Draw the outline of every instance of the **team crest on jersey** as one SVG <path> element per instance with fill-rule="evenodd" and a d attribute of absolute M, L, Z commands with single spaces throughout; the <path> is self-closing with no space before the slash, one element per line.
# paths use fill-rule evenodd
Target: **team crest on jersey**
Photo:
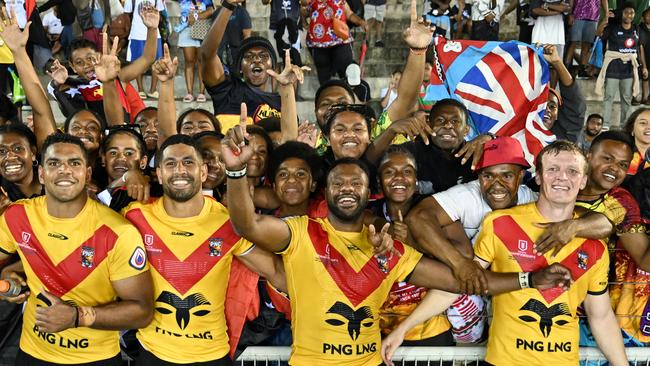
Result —
<path fill-rule="evenodd" d="M 222 255 L 223 238 L 211 238 L 208 240 L 209 252 L 209 256 L 218 257 Z"/>
<path fill-rule="evenodd" d="M 23 243 L 28 243 L 31 237 L 31 234 L 23 231 L 21 235 L 21 240 L 22 238 Z"/>
<path fill-rule="evenodd" d="M 523 252 L 527 251 L 528 247 L 528 241 L 524 240 L 519 240 L 518 243 L 518 249 Z"/>
<path fill-rule="evenodd" d="M 93 260 L 94 262 L 95 248 L 91 247 L 82 246 L 81 251 L 81 263 L 82 267 L 87 268 L 92 268 L 94 265 Z"/>
<path fill-rule="evenodd" d="M 583 251 L 579 251 L 577 254 L 577 267 L 583 270 L 587 270 L 588 266 L 588 255 L 587 253 Z"/>
<path fill-rule="evenodd" d="M 153 245 L 154 239 L 153 235 L 149 234 L 145 234 L 144 237 L 144 243 L 146 246 L 150 246 Z"/>
<path fill-rule="evenodd" d="M 376 260 L 379 268 L 383 273 L 388 273 L 389 271 L 389 266 L 388 259 L 387 257 L 382 255 L 383 256 L 376 256 Z"/>
<path fill-rule="evenodd" d="M 137 270 L 141 270 L 145 267 L 146 263 L 146 255 L 144 251 L 141 247 L 137 247 L 132 254 L 129 260 L 129 262 L 130 266 Z"/>

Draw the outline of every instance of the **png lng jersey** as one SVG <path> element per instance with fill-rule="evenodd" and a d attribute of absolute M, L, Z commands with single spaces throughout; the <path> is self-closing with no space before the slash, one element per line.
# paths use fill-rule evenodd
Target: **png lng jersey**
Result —
<path fill-rule="evenodd" d="M 199 215 L 187 218 L 175 218 L 168 215 L 163 206 L 163 197 L 149 204 L 133 203 L 124 210 L 125 217 L 135 225 L 142 235 L 151 269 L 154 287 L 154 317 L 150 325 L 138 331 L 137 336 L 143 347 L 162 360 L 175 363 L 203 362 L 220 359 L 230 351 L 224 312 L 224 303 L 233 255 L 243 255 L 253 247 L 251 243 L 239 237 L 232 228 L 227 209 L 214 199 L 204 199 L 204 206 Z"/>
<path fill-rule="evenodd" d="M 579 330 L 576 310 L 588 294 L 597 295 L 606 293 L 609 258 L 606 246 L 602 241 L 576 238 L 570 242 L 553 258 L 549 253 L 541 257 L 533 253 L 534 244 L 544 230 L 533 225 L 548 221 L 538 211 L 535 202 L 491 213 L 485 219 L 474 249 L 477 257 L 491 264 L 491 270 L 495 272 L 507 272 L 536 271 L 554 263 L 560 263 L 571 270 L 573 283 L 568 291 L 555 288 L 541 291 L 536 289 L 525 289 L 493 296 L 493 317 L 489 333 L 486 361 L 494 365 L 538 365 L 541 359 L 547 365 L 577 365 L 579 360 Z"/>
<path fill-rule="evenodd" d="M 118 331 L 99 330 L 84 327 L 72 328 L 52 334 L 39 331 L 35 326 L 35 307 L 52 305 L 41 293 L 41 287 L 73 306 L 99 306 L 117 301 L 117 295 L 111 283 L 144 273 L 148 270 L 145 253 L 139 233 L 128 221 L 108 208 L 93 200 L 88 200 L 82 210 L 76 217 L 67 219 L 56 218 L 47 214 L 46 195 L 32 199 L 18 201 L 10 206 L 0 220 L 0 251 L 8 253 L 18 253 L 24 266 L 31 293 L 25 306 L 20 347 L 26 353 L 38 359 L 59 364 L 78 364 L 108 359 L 120 353 Z"/>
<path fill-rule="evenodd" d="M 289 363 L 294 366 L 303 365 L 372 366 L 381 364 L 380 348 L 379 309 L 386 300 L 393 283 L 405 280 L 415 267 L 422 255 L 410 247 L 395 241 L 394 246 L 401 256 L 384 257 L 378 258 L 373 256 L 371 244 L 368 240 L 366 226 L 361 233 L 336 231 L 326 219 L 310 219 L 306 216 L 286 219 L 293 239 L 282 253 L 291 302 L 293 339 L 292 354 Z"/>

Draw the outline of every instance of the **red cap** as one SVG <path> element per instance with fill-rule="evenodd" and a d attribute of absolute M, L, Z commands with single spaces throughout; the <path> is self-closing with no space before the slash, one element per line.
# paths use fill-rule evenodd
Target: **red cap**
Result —
<path fill-rule="evenodd" d="M 483 147 L 483 154 L 476 167 L 476 170 L 501 164 L 514 164 L 522 166 L 527 169 L 530 165 L 525 158 L 525 156 L 521 145 L 519 141 L 512 137 L 503 136 L 505 137 L 499 137 L 493 140 L 486 142 Z"/>

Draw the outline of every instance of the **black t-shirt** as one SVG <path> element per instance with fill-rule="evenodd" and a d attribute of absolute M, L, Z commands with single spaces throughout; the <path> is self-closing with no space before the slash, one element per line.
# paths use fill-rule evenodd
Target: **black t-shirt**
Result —
<path fill-rule="evenodd" d="M 58 12 L 57 17 L 61 20 L 61 24 L 65 26 L 67 25 L 71 25 L 75 22 L 76 18 L 76 8 L 71 0 L 50 0 L 38 7 L 39 13 L 43 13 L 47 10 L 55 6 L 58 6 Z"/>
<path fill-rule="evenodd" d="M 365 103 L 371 100 L 372 98 L 369 84 L 364 80 L 361 80 L 361 84 L 358 85 L 353 87 L 352 88 L 355 94 L 359 99 L 361 102 Z"/>
<path fill-rule="evenodd" d="M 5 192 L 10 201 L 14 202 L 19 200 L 24 199 L 32 198 L 44 195 L 45 193 L 44 187 L 42 187 L 41 192 L 30 197 L 25 196 L 20 189 L 17 184 L 8 181 L 1 177 L 0 178 L 0 186 Z M 34 165 L 33 170 L 33 175 L 34 179 L 38 179 L 38 169 L 37 165 Z"/>
<path fill-rule="evenodd" d="M 470 161 L 465 164 L 461 164 L 461 158 L 457 158 L 436 146 L 432 143 L 426 145 L 419 139 L 415 141 L 405 143 L 404 146 L 411 151 L 415 158 L 417 163 L 417 175 L 420 193 L 426 194 L 440 192 L 448 189 L 460 183 L 466 183 L 471 181 L 477 179 L 476 173 L 472 171 Z"/>
<path fill-rule="evenodd" d="M 300 19 L 300 0 L 272 0 L 271 3 L 270 20 L 269 29 L 276 30 L 278 22 L 283 19 L 290 19 L 296 22 Z"/>
<path fill-rule="evenodd" d="M 248 115 L 252 120 L 253 124 L 259 122 L 261 119 L 269 117 L 280 117 L 281 102 L 279 94 L 262 92 L 256 88 L 250 86 L 238 78 L 230 76 L 227 76 L 223 82 L 217 85 L 205 88 L 212 98 L 213 104 L 214 112 L 221 124 L 223 133 L 239 123 L 240 105 L 243 101 L 247 104 L 248 110 Z"/>
<path fill-rule="evenodd" d="M 630 29 L 625 29 L 620 25 L 608 25 L 603 32 L 602 40 L 606 43 L 606 49 L 609 50 L 628 54 L 631 53 L 637 53 L 639 46 L 639 35 L 637 27 L 633 25 Z M 607 69 L 606 78 L 623 79 L 633 78 L 633 68 L 631 62 L 624 63 L 623 61 L 616 59 L 618 60 L 612 60 Z"/>
<path fill-rule="evenodd" d="M 558 117 L 551 130 L 558 139 L 563 139 L 576 142 L 583 127 L 586 109 L 586 103 L 579 86 L 575 81 L 569 87 L 559 84 L 563 102 L 558 111 Z"/>

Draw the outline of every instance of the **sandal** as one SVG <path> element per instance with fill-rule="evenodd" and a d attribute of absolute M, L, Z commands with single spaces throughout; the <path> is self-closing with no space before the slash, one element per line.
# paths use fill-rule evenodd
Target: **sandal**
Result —
<path fill-rule="evenodd" d="M 194 97 L 190 94 L 188 93 L 183 99 L 182 101 L 185 103 L 190 103 L 194 101 Z"/>
<path fill-rule="evenodd" d="M 146 93 L 141 91 L 142 92 L 138 92 L 139 97 L 143 100 L 146 100 L 147 99 L 147 95 Z"/>
<path fill-rule="evenodd" d="M 148 97 L 153 99 L 157 99 L 159 98 L 159 94 L 158 91 L 154 91 L 153 93 L 147 93 L 147 95 Z"/>
<path fill-rule="evenodd" d="M 196 102 L 201 103 L 203 103 L 207 101 L 205 94 L 201 93 L 199 94 L 198 94 L 196 98 Z"/>

